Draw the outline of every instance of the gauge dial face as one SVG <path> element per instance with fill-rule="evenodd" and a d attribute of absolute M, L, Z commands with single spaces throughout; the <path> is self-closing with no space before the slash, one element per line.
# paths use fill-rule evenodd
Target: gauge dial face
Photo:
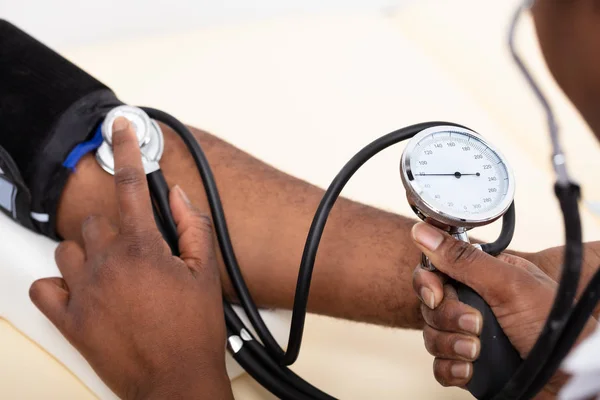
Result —
<path fill-rule="evenodd" d="M 439 215 L 441 220 L 449 218 L 458 222 L 482 223 L 493 220 L 502 215 L 511 204 L 514 194 L 514 182 L 510 168 L 500 153 L 475 132 L 461 128 L 449 126 L 426 129 L 416 135 L 406 148 L 402 158 L 401 168 L 405 185 L 427 210 L 423 210 L 427 216 L 434 218 Z"/>

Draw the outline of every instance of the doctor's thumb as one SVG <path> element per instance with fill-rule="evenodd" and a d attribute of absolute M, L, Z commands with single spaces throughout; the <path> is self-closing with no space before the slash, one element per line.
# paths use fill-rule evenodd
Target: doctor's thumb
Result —
<path fill-rule="evenodd" d="M 489 303 L 502 296 L 503 288 L 502 282 L 510 281 L 514 269 L 509 265 L 487 254 L 471 244 L 456 239 L 450 235 L 426 223 L 421 222 L 413 226 L 411 233 L 413 239 L 418 248 L 428 257 L 437 270 L 453 279 L 470 287 Z"/>

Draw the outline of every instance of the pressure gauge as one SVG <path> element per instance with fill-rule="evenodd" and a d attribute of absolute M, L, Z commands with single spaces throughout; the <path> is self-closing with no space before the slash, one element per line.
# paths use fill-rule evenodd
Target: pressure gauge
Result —
<path fill-rule="evenodd" d="M 401 175 L 409 203 L 417 215 L 423 220 L 452 233 L 460 233 L 477 226 L 488 224 L 500 218 L 508 209 L 514 198 L 515 184 L 512 172 L 505 158 L 497 149 L 478 134 L 470 130 L 454 126 L 436 126 L 422 131 L 415 135 L 408 144 L 402 155 L 400 167 Z"/>

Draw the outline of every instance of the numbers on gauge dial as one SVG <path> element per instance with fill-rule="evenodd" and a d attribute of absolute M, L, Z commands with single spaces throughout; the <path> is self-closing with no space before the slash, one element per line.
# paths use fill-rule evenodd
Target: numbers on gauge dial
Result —
<path fill-rule="evenodd" d="M 486 213 L 499 205 L 507 195 L 509 174 L 500 156 L 477 137 L 463 132 L 437 132 L 426 136 L 420 140 L 414 148 L 410 159 L 412 178 L 420 196 L 427 202 L 440 211 L 458 218 L 468 218 L 477 214 Z"/>

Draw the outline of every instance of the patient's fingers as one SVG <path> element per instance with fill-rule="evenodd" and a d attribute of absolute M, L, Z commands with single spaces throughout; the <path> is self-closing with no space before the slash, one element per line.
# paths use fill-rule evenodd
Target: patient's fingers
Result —
<path fill-rule="evenodd" d="M 55 251 L 55 261 L 63 277 L 68 284 L 73 285 L 78 279 L 78 277 L 83 268 L 85 261 L 85 254 L 82 248 L 74 241 L 62 241 Z"/>
<path fill-rule="evenodd" d="M 29 290 L 30 299 L 47 318 L 64 334 L 67 329 L 67 307 L 69 296 L 68 288 L 65 282 L 62 278 L 45 278 L 34 281 Z"/>
<path fill-rule="evenodd" d="M 83 222 L 82 231 L 86 255 L 88 259 L 92 257 L 97 253 L 103 250 L 113 241 L 117 234 L 117 232 L 107 218 L 100 216 L 90 216 Z"/>
<path fill-rule="evenodd" d="M 122 232 L 126 234 L 135 234 L 149 232 L 156 229 L 149 192 L 136 133 L 131 123 L 125 117 L 119 117 L 114 121 L 112 141 L 115 165 L 115 180 Z"/>
<path fill-rule="evenodd" d="M 215 273 L 214 276 L 218 276 L 215 266 L 214 257 L 214 250 L 213 231 L 211 219 L 197 208 L 193 206 L 183 191 L 179 186 L 175 186 L 170 193 L 170 202 L 173 216 L 177 225 L 179 240 L 180 257 L 193 272 L 198 272 L 208 270 Z"/>

